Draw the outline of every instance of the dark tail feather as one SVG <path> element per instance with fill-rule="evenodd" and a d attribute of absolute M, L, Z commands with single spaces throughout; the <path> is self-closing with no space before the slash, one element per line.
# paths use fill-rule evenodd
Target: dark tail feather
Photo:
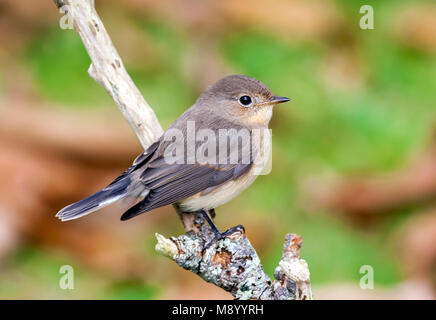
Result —
<path fill-rule="evenodd" d="M 102 208 L 119 200 L 127 196 L 127 189 L 130 184 L 130 178 L 126 176 L 117 179 L 106 188 L 86 198 L 68 206 L 59 211 L 56 216 L 63 221 L 65 221 L 79 218 L 90 213 Z"/>
<path fill-rule="evenodd" d="M 132 218 L 138 215 L 147 211 L 147 199 L 144 199 L 133 206 L 129 209 L 121 216 L 121 220 L 124 221 Z"/>
<path fill-rule="evenodd" d="M 160 140 L 151 145 L 145 152 L 141 154 L 134 160 L 133 165 L 129 168 L 104 189 L 76 203 L 69 205 L 58 212 L 56 216 L 63 221 L 76 219 L 95 211 L 124 198 L 133 198 L 133 199 L 146 197 L 149 191 L 140 181 L 133 182 L 130 175 L 149 160 L 157 149 L 160 143 Z"/>

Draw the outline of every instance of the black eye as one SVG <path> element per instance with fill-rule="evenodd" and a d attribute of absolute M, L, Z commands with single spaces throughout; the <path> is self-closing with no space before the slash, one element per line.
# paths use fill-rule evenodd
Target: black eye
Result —
<path fill-rule="evenodd" d="M 242 106 L 247 106 L 251 104 L 252 102 L 252 98 L 251 100 L 250 96 L 244 95 L 245 96 L 241 96 L 239 99 L 240 104 L 244 105 Z"/>

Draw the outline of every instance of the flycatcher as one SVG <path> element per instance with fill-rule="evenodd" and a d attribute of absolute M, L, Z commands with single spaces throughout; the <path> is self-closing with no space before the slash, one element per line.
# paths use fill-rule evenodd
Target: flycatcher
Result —
<path fill-rule="evenodd" d="M 135 199 L 135 204 L 121 216 L 121 220 L 127 220 L 145 212 L 170 204 L 176 204 L 182 212 L 201 212 L 216 234 L 217 239 L 224 237 L 242 226 L 237 226 L 222 233 L 216 228 L 207 212 L 214 213 L 214 209 L 235 197 L 253 183 L 259 173 L 258 163 L 260 158 L 267 158 L 270 151 L 270 140 L 264 137 L 269 135 L 268 125 L 272 115 L 273 105 L 291 100 L 284 97 L 274 96 L 266 85 L 251 77 L 240 75 L 231 75 L 220 80 L 206 89 L 200 96 L 194 105 L 184 112 L 165 132 L 162 137 L 134 160 L 133 165 L 104 189 L 76 203 L 69 205 L 57 213 L 57 217 L 64 221 L 78 218 L 123 199 Z"/>

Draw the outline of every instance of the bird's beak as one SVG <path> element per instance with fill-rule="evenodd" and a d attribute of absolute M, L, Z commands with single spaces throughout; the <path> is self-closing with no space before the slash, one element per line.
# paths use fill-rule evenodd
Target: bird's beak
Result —
<path fill-rule="evenodd" d="M 274 96 L 270 98 L 270 103 L 274 104 L 283 103 L 290 101 L 290 99 L 285 97 L 278 96 Z"/>

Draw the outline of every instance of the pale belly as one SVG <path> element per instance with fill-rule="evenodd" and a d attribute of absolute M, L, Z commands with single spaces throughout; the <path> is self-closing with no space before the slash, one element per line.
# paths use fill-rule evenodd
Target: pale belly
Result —
<path fill-rule="evenodd" d="M 200 192 L 184 200 L 179 204 L 181 209 L 186 212 L 192 212 L 197 211 L 202 209 L 209 210 L 217 207 L 229 201 L 240 194 L 243 191 L 252 184 L 257 177 L 258 176 L 250 172 L 254 170 L 251 170 L 236 180 L 232 180 L 221 185 L 212 191 L 204 195 Z"/>

